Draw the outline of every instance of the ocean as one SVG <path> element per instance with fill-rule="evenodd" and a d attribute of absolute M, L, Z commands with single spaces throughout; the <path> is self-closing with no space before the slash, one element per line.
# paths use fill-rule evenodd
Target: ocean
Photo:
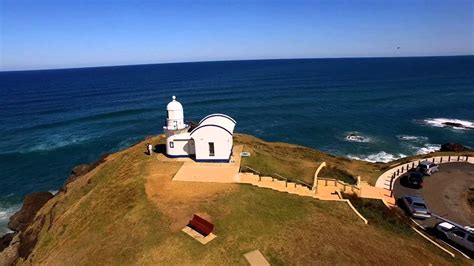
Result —
<path fill-rule="evenodd" d="M 183 105 L 186 120 L 196 121 L 208 114 L 217 112 L 228 114 L 237 120 L 236 131 L 254 135 L 269 141 L 279 141 L 300 144 L 334 154 L 362 160 L 385 162 L 406 156 L 434 151 L 447 142 L 455 142 L 474 147 L 474 56 L 453 57 L 264 60 L 162 64 L 34 71 L 0 72 L 0 235 L 8 231 L 5 226 L 9 216 L 19 207 L 23 196 L 34 191 L 56 191 L 63 183 L 74 165 L 96 161 L 101 154 L 120 150 L 148 136 L 162 133 L 166 105 L 174 94 Z M 455 122 L 465 126 L 456 128 L 445 126 L 444 122 Z M 350 133 L 357 137 L 347 139 Z"/>

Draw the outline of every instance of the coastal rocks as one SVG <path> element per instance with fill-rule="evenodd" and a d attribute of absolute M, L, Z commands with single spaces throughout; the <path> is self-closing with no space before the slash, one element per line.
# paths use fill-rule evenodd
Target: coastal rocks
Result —
<path fill-rule="evenodd" d="M 6 248 L 7 248 L 15 235 L 15 233 L 9 233 L 1 237 L 0 238 L 0 252 L 1 252 Z"/>
<path fill-rule="evenodd" d="M 67 192 L 67 185 L 72 182 L 76 180 L 77 178 L 86 174 L 104 162 L 109 154 L 103 154 L 99 160 L 91 164 L 83 164 L 76 166 L 72 169 L 70 174 L 64 184 L 59 191 L 62 192 Z"/>
<path fill-rule="evenodd" d="M 13 265 L 17 262 L 19 258 L 20 240 L 18 235 L 14 235 L 10 242 L 9 240 L 9 245 L 2 250 L 0 252 L 0 265 Z"/>
<path fill-rule="evenodd" d="M 86 174 L 94 168 L 94 165 L 92 164 L 80 164 L 82 165 L 75 166 L 72 170 L 69 176 L 61 190 L 65 192 L 67 190 L 66 185 L 74 181 L 79 177 Z"/>
<path fill-rule="evenodd" d="M 86 174 L 98 166 L 102 163 L 105 162 L 106 158 L 109 154 L 105 154 L 101 156 L 100 159 L 91 164 L 82 164 L 74 167 L 71 172 L 69 177 L 66 183 L 72 182 L 74 179 L 78 177 Z"/>
<path fill-rule="evenodd" d="M 440 151 L 445 152 L 460 152 L 471 151 L 470 149 L 460 144 L 456 143 L 448 143 L 441 145 Z"/>
<path fill-rule="evenodd" d="M 94 165 L 86 164 L 80 164 L 82 165 L 75 166 L 72 170 L 70 174 L 70 177 L 77 177 L 85 174 L 91 170 L 92 170 L 93 166 Z"/>
<path fill-rule="evenodd" d="M 12 216 L 10 218 L 8 225 L 10 229 L 16 232 L 23 231 L 33 220 L 38 210 L 49 200 L 54 196 L 49 192 L 35 192 L 27 195 L 24 199 L 22 208 Z"/>
<path fill-rule="evenodd" d="M 22 208 L 11 217 L 8 226 L 8 227 L 15 232 L 5 236 L 0 239 L 0 265 L 12 265 L 16 263 L 20 257 L 23 258 L 27 258 L 36 244 L 38 235 L 44 220 L 44 216 L 39 217 L 41 227 L 35 226 L 37 222 L 35 219 L 38 211 L 53 197 L 53 194 L 49 192 L 35 192 L 25 196 L 23 203 Z"/>
<path fill-rule="evenodd" d="M 18 248 L 18 256 L 25 259 L 28 258 L 37 243 L 39 234 L 44 227 L 48 218 L 51 222 L 51 213 L 46 215 L 41 215 L 37 217 L 34 222 L 23 231 L 19 234 L 20 244 Z"/>
<path fill-rule="evenodd" d="M 424 119 L 423 122 L 428 125 L 432 126 L 437 127 L 451 128 L 457 130 L 473 130 L 474 128 L 474 122 L 472 121 L 458 119 L 440 118 L 431 118 L 427 119 Z"/>
<path fill-rule="evenodd" d="M 350 133 L 344 138 L 348 141 L 355 142 L 369 142 L 370 140 L 369 138 L 364 136 L 357 133 Z"/>
<path fill-rule="evenodd" d="M 442 123 L 442 124 L 448 127 L 459 129 L 474 129 L 473 127 L 465 125 L 461 123 L 453 122 L 446 122 Z"/>

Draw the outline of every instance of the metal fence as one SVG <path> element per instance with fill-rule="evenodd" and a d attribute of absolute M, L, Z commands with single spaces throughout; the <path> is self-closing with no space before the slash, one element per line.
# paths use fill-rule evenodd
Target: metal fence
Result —
<path fill-rule="evenodd" d="M 355 194 L 359 196 L 361 195 L 361 188 L 356 185 L 346 183 L 342 181 L 337 179 L 325 178 L 318 178 L 318 182 L 317 186 L 336 186 L 334 187 L 340 188 L 341 192 L 344 193 Z"/>
<path fill-rule="evenodd" d="M 473 158 L 469 156 L 464 156 L 458 155 L 460 156 L 440 156 L 428 158 L 421 159 L 417 161 L 413 161 L 406 163 L 401 164 L 388 171 L 392 171 L 388 186 L 390 187 L 388 188 L 391 192 L 393 189 L 393 185 L 397 178 L 412 170 L 422 162 L 425 161 L 429 161 L 438 164 L 457 162 L 470 162 Z"/>

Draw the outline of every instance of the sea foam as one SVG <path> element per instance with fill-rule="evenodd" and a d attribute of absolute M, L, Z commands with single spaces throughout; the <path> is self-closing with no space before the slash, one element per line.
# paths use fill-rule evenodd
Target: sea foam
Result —
<path fill-rule="evenodd" d="M 406 155 L 404 154 L 391 154 L 384 151 L 382 151 L 377 153 L 366 155 L 348 155 L 347 157 L 351 159 L 360 160 L 370 162 L 381 162 L 385 163 L 406 157 Z"/>
<path fill-rule="evenodd" d="M 441 146 L 440 144 L 433 144 L 427 143 L 429 144 L 426 144 L 422 147 L 418 148 L 418 150 L 416 152 L 417 155 L 426 154 L 438 151 L 440 150 Z"/>
<path fill-rule="evenodd" d="M 416 142 L 421 141 L 427 141 L 428 139 L 428 138 L 424 136 L 420 136 L 404 135 L 397 135 L 397 138 L 402 141 Z"/>
<path fill-rule="evenodd" d="M 474 122 L 466 120 L 455 119 L 445 118 L 428 118 L 423 120 L 424 123 L 431 126 L 438 127 L 445 127 L 462 130 L 473 130 L 474 128 Z"/>
<path fill-rule="evenodd" d="M 0 205 L 0 237 L 8 233 L 13 232 L 7 227 L 9 220 L 9 218 L 19 209 L 21 205 L 13 205 L 15 206 L 5 207 L 1 207 Z"/>
<path fill-rule="evenodd" d="M 40 141 L 37 143 L 29 147 L 24 147 L 24 149 L 20 150 L 20 153 L 25 153 L 41 151 L 48 151 L 63 148 L 72 145 L 77 145 L 83 143 L 91 138 L 79 136 L 71 136 L 55 134 L 52 134 L 45 139 Z"/>

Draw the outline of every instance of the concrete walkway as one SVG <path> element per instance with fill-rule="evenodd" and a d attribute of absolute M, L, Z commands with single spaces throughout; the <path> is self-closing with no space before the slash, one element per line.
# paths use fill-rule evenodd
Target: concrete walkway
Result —
<path fill-rule="evenodd" d="M 342 184 L 336 181 L 318 180 L 318 185 L 316 190 L 312 190 L 306 186 L 296 183 L 275 179 L 269 176 L 261 176 L 251 173 L 240 173 L 241 153 L 243 149 L 243 145 L 236 145 L 234 149 L 233 155 L 230 163 L 200 163 L 188 158 L 172 159 L 163 156 L 157 159 L 166 161 L 173 160 L 178 160 L 183 162 L 183 164 L 172 179 L 174 181 L 197 182 L 234 183 L 250 184 L 258 187 L 271 189 L 282 192 L 324 200 L 341 200 L 336 192 L 349 193 L 355 193 L 354 189 L 352 185 Z M 382 199 L 388 205 L 395 204 L 395 200 L 390 196 L 390 192 L 382 188 L 374 187 L 365 182 L 361 182 L 358 189 L 356 189 L 358 196 L 365 198 L 378 199 Z"/>
<path fill-rule="evenodd" d="M 263 255 L 259 250 L 255 250 L 244 254 L 244 256 L 250 264 L 252 266 L 270 266 L 270 265 Z"/>
<path fill-rule="evenodd" d="M 173 181 L 204 182 L 231 183 L 235 183 L 237 178 L 237 174 L 239 173 L 241 158 L 240 154 L 243 149 L 242 145 L 234 146 L 233 155 L 230 163 L 202 163 L 196 162 L 191 159 L 184 160 L 183 164 L 173 178 Z"/>

